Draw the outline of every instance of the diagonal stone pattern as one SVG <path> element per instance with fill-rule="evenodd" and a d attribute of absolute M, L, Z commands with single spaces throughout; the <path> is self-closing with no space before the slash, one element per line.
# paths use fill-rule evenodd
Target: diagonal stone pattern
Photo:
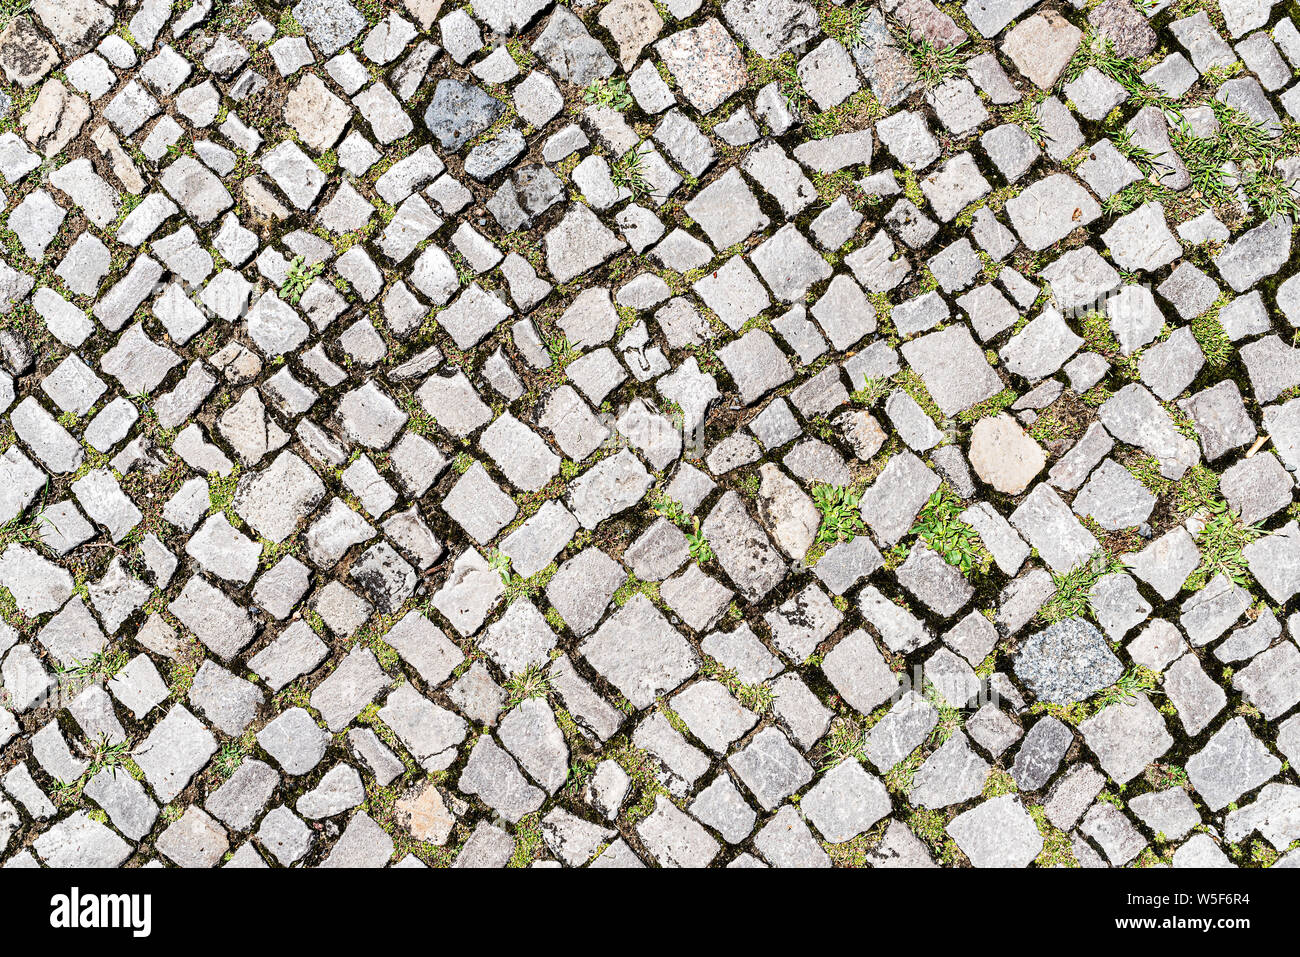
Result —
<path fill-rule="evenodd" d="M 6 866 L 1300 866 L 1300 652 L 1297 648 L 1300 280 L 1293 242 L 1300 211 L 1300 33 L 1286 5 L 1265 2 L 682 0 L 253 3 L 246 0 L 38 0 L 0 24 L 0 858 Z"/>

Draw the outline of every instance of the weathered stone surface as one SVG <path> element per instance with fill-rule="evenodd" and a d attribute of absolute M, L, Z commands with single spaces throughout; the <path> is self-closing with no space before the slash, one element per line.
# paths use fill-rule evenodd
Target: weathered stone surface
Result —
<path fill-rule="evenodd" d="M 1007 203 L 1007 213 L 1025 245 L 1034 250 L 1040 250 L 1063 238 L 1076 228 L 1085 227 L 1101 215 L 1101 208 L 1086 190 L 1066 174 L 1056 174 L 1038 182 Z"/>
<path fill-rule="evenodd" d="M 1255 789 L 1275 775 L 1282 763 L 1266 749 L 1251 732 L 1244 718 L 1238 716 L 1229 721 L 1211 737 L 1207 745 L 1187 761 L 1188 779 L 1212 811 L 1219 811 L 1245 792 Z"/>
<path fill-rule="evenodd" d="M 1125 783 L 1138 775 L 1151 762 L 1162 756 L 1174 743 L 1160 714 L 1143 693 L 1134 698 L 1108 706 L 1078 726 L 1087 745 L 1097 757 L 1103 769 L 1117 782 Z"/>
<path fill-rule="evenodd" d="M 980 420 L 972 431 L 970 453 L 970 463 L 980 478 L 1001 492 L 1013 495 L 1023 492 L 1041 471 L 1047 459 L 1042 450 L 1009 415 L 1002 414 Z"/>
<path fill-rule="evenodd" d="M 1114 683 L 1121 677 L 1123 669 L 1100 632 L 1086 621 L 1076 618 L 1069 618 L 1050 626 L 1024 642 L 1015 661 L 1015 671 L 1041 699 L 1055 704 L 1064 705 L 1085 699 L 1093 693 Z"/>
<path fill-rule="evenodd" d="M 681 31 L 655 43 L 657 51 L 693 106 L 703 113 L 710 113 L 745 84 L 747 73 L 743 58 L 734 41 L 717 19 L 711 17 L 695 28 Z"/>
<path fill-rule="evenodd" d="M 1004 795 L 986 801 L 955 817 L 947 826 L 947 830 L 975 867 L 1025 867 L 1036 857 L 1043 847 L 1043 841 L 1033 821 L 1015 795 Z"/>
<path fill-rule="evenodd" d="M 579 652 L 598 672 L 613 684 L 637 707 L 645 707 L 657 694 L 675 689 L 699 668 L 698 657 L 682 637 L 644 596 L 637 596 L 609 619 L 580 647 Z"/>

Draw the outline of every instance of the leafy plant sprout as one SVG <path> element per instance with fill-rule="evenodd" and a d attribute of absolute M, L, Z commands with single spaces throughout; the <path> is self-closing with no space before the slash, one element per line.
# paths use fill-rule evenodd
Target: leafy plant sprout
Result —
<path fill-rule="evenodd" d="M 1202 557 L 1202 562 L 1185 584 L 1191 590 L 1199 589 L 1219 574 L 1223 574 L 1237 585 L 1244 586 L 1250 584 L 1250 575 L 1243 551 L 1245 546 L 1264 533 L 1259 523 L 1247 525 L 1242 522 L 1239 514 L 1225 503 L 1217 502 L 1205 505 L 1209 517 L 1196 538 Z"/>
<path fill-rule="evenodd" d="M 983 550 L 975 530 L 957 517 L 965 508 L 954 494 L 942 487 L 932 494 L 920 513 L 909 534 L 915 534 L 949 564 L 957 568 L 964 574 L 968 574 L 981 562 Z"/>
<path fill-rule="evenodd" d="M 714 554 L 708 541 L 700 529 L 700 520 L 697 515 L 693 519 L 693 531 L 687 532 L 686 536 L 691 557 L 699 564 L 703 565 L 712 560 Z"/>
<path fill-rule="evenodd" d="M 852 402 L 869 408 L 891 391 L 892 387 L 887 379 L 870 377 L 865 379 L 862 388 L 854 391 L 850 396 Z"/>
<path fill-rule="evenodd" d="M 296 256 L 291 262 L 288 274 L 279 291 L 282 299 L 291 304 L 296 305 L 313 280 L 321 274 L 324 268 L 323 262 L 307 266 L 302 256 Z"/>
<path fill-rule="evenodd" d="M 586 102 L 594 105 L 607 107 L 622 112 L 632 105 L 633 99 L 627 88 L 627 80 L 620 78 L 598 78 L 588 85 L 584 92 L 583 97 Z"/>
<path fill-rule="evenodd" d="M 822 768 L 830 768 L 846 760 L 865 760 L 866 733 L 862 726 L 851 718 L 837 717 L 832 723 L 829 735 L 826 740 L 826 747 L 822 762 Z"/>
<path fill-rule="evenodd" d="M 814 504 L 822 515 L 822 521 L 817 534 L 817 542 L 831 544 L 842 541 L 850 541 L 865 531 L 859 511 L 860 495 L 849 488 L 819 483 L 812 488 Z"/>
<path fill-rule="evenodd" d="M 509 584 L 511 575 L 510 568 L 511 560 L 507 555 L 498 550 L 493 550 L 489 557 L 489 567 L 498 572 L 504 584 Z"/>

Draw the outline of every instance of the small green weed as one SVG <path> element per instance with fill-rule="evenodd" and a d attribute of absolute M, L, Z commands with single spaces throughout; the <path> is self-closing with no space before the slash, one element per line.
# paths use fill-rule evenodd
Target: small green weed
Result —
<path fill-rule="evenodd" d="M 921 85 L 927 90 L 934 89 L 949 79 L 962 75 L 965 70 L 966 57 L 960 52 L 969 42 L 965 40 L 947 47 L 936 46 L 927 38 L 914 39 L 910 28 L 891 17 L 890 28 L 895 44 L 911 60 L 914 71 Z"/>
<path fill-rule="evenodd" d="M 832 722 L 830 733 L 826 740 L 826 749 L 822 759 L 822 769 L 830 768 L 846 760 L 865 760 L 866 733 L 863 727 L 851 719 L 840 717 Z"/>
<path fill-rule="evenodd" d="M 646 177 L 642 145 L 639 143 L 611 165 L 610 178 L 616 187 L 627 189 L 635 197 L 647 196 L 651 191 L 651 185 Z"/>
<path fill-rule="evenodd" d="M 1251 580 L 1243 550 L 1245 546 L 1264 533 L 1258 522 L 1249 526 L 1242 522 L 1238 513 L 1223 502 L 1212 502 L 1205 506 L 1211 516 L 1197 536 L 1203 563 L 1195 570 L 1184 585 L 1190 591 L 1198 590 L 1219 574 L 1223 574 L 1236 584 L 1243 586 L 1248 585 Z"/>
<path fill-rule="evenodd" d="M 886 378 L 867 378 L 861 388 L 851 393 L 850 398 L 853 403 L 864 407 L 869 408 L 890 392 L 893 388 Z"/>
<path fill-rule="evenodd" d="M 1099 692 L 1094 702 L 1098 711 L 1113 704 L 1135 705 L 1140 694 L 1159 694 L 1156 685 L 1158 675 L 1149 669 L 1138 666 L 1129 668 L 1115 684 Z"/>
<path fill-rule="evenodd" d="M 597 78 L 584 91 L 583 97 L 586 103 L 610 108 L 620 112 L 629 108 L 633 102 L 633 98 L 628 90 L 626 80 L 621 78 Z"/>
<path fill-rule="evenodd" d="M 1039 611 L 1039 617 L 1048 624 L 1072 617 L 1080 617 L 1090 610 L 1089 602 L 1092 591 L 1102 576 L 1122 570 L 1123 564 L 1107 552 L 1099 550 L 1088 559 L 1080 563 L 1064 575 L 1052 574 L 1052 579 L 1057 591 Z"/>
<path fill-rule="evenodd" d="M 983 548 L 973 527 L 957 519 L 964 507 L 954 494 L 942 487 L 932 494 L 918 516 L 916 523 L 908 533 L 916 535 L 947 562 L 957 568 L 964 574 L 968 574 L 983 562 Z"/>
<path fill-rule="evenodd" d="M 511 576 L 510 567 L 511 562 L 510 557 L 498 550 L 493 550 L 489 555 L 488 559 L 489 567 L 495 570 L 500 574 L 503 584 L 509 584 Z"/>
<path fill-rule="evenodd" d="M 504 689 L 507 694 L 506 710 L 508 710 L 520 703 L 531 698 L 544 698 L 552 691 L 549 675 L 537 664 L 531 664 L 524 670 L 513 675 L 505 682 Z"/>
<path fill-rule="evenodd" d="M 700 565 L 706 564 L 713 559 L 714 554 L 707 539 L 700 529 L 700 521 L 698 517 L 693 518 L 693 530 L 686 533 L 690 554 L 693 559 Z"/>
<path fill-rule="evenodd" d="M 817 542 L 831 544 L 842 541 L 850 541 L 865 531 L 859 511 L 860 495 L 849 488 L 818 483 L 812 489 L 814 504 L 822 515 L 822 521 L 817 534 Z"/>
<path fill-rule="evenodd" d="M 296 305 L 313 280 L 320 275 L 324 267 L 324 263 L 317 263 L 307 267 L 302 256 L 297 256 L 291 262 L 289 272 L 279 291 L 282 299 L 288 303 Z"/>

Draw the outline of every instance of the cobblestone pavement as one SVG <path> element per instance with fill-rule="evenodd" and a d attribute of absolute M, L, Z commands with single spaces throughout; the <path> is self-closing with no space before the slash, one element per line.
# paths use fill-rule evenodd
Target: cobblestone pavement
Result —
<path fill-rule="evenodd" d="M 306 0 L 281 6 L 224 0 L 4 0 L 0 46 L 0 411 L 0 857 L 7 866 L 702 866 L 1300 866 L 1299 510 L 1293 473 L 1300 464 L 1300 279 L 1293 250 L 1300 164 L 1298 8 L 1262 0 L 859 2 L 648 0 Z"/>

